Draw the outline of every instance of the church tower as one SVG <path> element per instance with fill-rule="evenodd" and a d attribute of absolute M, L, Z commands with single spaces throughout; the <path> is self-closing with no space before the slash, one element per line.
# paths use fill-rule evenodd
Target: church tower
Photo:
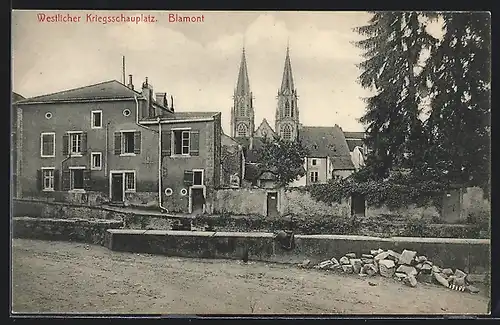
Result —
<path fill-rule="evenodd" d="M 252 94 L 250 88 L 245 54 L 245 50 L 243 47 L 242 55 L 237 83 L 233 98 L 233 106 L 231 110 L 231 137 L 244 137 L 249 138 L 253 137 L 255 127 L 254 124 L 254 111 Z"/>
<path fill-rule="evenodd" d="M 299 110 L 297 104 L 297 91 L 294 87 L 293 77 L 289 52 L 289 46 L 287 46 L 286 55 L 281 87 L 278 91 L 277 102 L 278 100 L 275 119 L 275 132 L 281 137 L 286 140 L 293 140 L 297 139 L 299 127 Z"/>

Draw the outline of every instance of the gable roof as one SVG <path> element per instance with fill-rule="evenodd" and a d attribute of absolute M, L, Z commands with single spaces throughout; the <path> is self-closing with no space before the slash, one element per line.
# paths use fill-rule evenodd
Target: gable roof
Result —
<path fill-rule="evenodd" d="M 108 81 L 82 87 L 66 90 L 50 94 L 38 96 L 22 100 L 15 104 L 27 104 L 42 103 L 61 102 L 86 101 L 121 99 L 134 99 L 134 96 L 142 96 L 142 94 L 135 91 L 115 80 Z"/>
<path fill-rule="evenodd" d="M 276 134 L 272 127 L 269 125 L 268 121 L 264 118 L 258 128 L 254 132 L 256 137 L 261 137 L 265 134 L 268 136 L 275 136 Z"/>
<path fill-rule="evenodd" d="M 232 147 L 233 146 L 238 146 L 240 145 L 236 140 L 229 136 L 224 133 L 222 133 L 221 138 L 221 145 L 224 146 Z"/>
<path fill-rule="evenodd" d="M 339 170 L 344 169 L 350 170 L 355 169 L 351 159 L 350 151 L 343 133 L 339 126 L 329 127 L 308 127 L 306 126 L 299 130 L 299 138 L 303 144 L 309 151 L 309 157 L 330 157 L 333 165 L 333 169 Z"/>

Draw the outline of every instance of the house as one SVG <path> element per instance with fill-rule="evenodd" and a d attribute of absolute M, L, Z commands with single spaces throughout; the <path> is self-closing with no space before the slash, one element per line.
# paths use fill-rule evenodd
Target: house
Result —
<path fill-rule="evenodd" d="M 347 177 L 356 170 L 344 133 L 339 126 L 329 127 L 304 126 L 300 123 L 298 99 L 298 94 L 294 84 L 289 48 L 287 47 L 281 84 L 277 93 L 277 103 L 274 130 L 265 118 L 255 130 L 253 96 L 250 86 L 245 50 L 243 49 L 236 87 L 233 96 L 233 106 L 231 110 L 231 137 L 243 146 L 246 163 L 245 179 L 253 186 L 266 187 L 273 187 L 275 176 L 272 170 L 263 170 L 258 151 L 263 145 L 263 139 L 277 136 L 287 140 L 299 140 L 308 148 L 310 155 L 305 157 L 304 170 L 306 174 L 290 186 L 303 186 L 315 183 L 324 183 L 335 177 Z"/>
<path fill-rule="evenodd" d="M 17 109 L 17 117 L 22 123 L 20 141 L 16 147 L 20 172 L 17 182 L 19 196 L 91 204 L 117 204 L 155 207 L 175 212 L 194 213 L 208 212 L 210 208 L 209 200 L 220 181 L 220 112 L 178 112 L 174 110 L 173 96 L 168 97 L 166 93 L 153 93 L 153 87 L 146 78 L 139 91 L 135 91 L 131 74 L 127 86 L 115 80 L 21 100 L 14 104 Z"/>
<path fill-rule="evenodd" d="M 11 190 L 11 195 L 15 197 L 17 194 L 17 176 L 18 174 L 17 153 L 15 149 L 16 148 L 18 133 L 17 135 L 18 124 L 16 111 L 14 105 L 12 105 L 11 112 L 11 169 L 12 173 Z M 21 100 L 25 98 L 24 97 L 12 91 L 12 95 L 11 102 L 12 104 Z"/>

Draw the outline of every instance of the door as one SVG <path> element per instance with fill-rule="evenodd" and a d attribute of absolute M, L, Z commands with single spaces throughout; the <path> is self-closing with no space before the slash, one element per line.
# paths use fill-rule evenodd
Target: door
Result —
<path fill-rule="evenodd" d="M 114 202 L 122 202 L 123 200 L 123 174 L 121 173 L 112 173 L 111 176 L 111 201 Z"/>
<path fill-rule="evenodd" d="M 191 208 L 192 214 L 199 215 L 199 214 L 203 214 L 204 210 L 205 199 L 204 195 L 203 190 L 202 188 L 191 188 Z"/>
<path fill-rule="evenodd" d="M 452 222 L 456 221 L 460 219 L 461 209 L 461 201 L 460 203 L 461 193 L 459 189 L 453 189 L 444 194 L 443 200 L 441 216 L 447 222 Z"/>
<path fill-rule="evenodd" d="M 267 216 L 270 217 L 274 217 L 278 216 L 277 201 L 277 192 L 268 192 L 267 195 Z"/>
<path fill-rule="evenodd" d="M 352 195 L 351 200 L 351 215 L 354 216 L 359 216 L 364 217 L 365 215 L 365 197 L 362 195 Z"/>

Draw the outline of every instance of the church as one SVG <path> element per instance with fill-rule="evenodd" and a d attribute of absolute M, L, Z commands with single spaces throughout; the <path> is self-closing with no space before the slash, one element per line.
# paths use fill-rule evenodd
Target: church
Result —
<path fill-rule="evenodd" d="M 317 126 L 305 126 L 300 123 L 300 109 L 298 101 L 298 93 L 294 83 L 289 47 L 287 45 L 282 80 L 279 89 L 278 87 L 274 129 L 265 118 L 256 129 L 255 124 L 255 113 L 253 105 L 253 95 L 251 90 L 245 52 L 243 48 L 240 66 L 231 110 L 230 137 L 243 148 L 245 164 L 243 180 L 254 186 L 269 188 L 274 186 L 274 176 L 273 171 L 259 169 L 258 149 L 263 145 L 262 138 L 278 136 L 285 140 L 295 141 L 299 140 L 305 145 L 309 152 L 309 156 L 305 157 L 304 166 L 305 175 L 289 185 L 293 187 L 304 186 L 316 183 L 325 183 L 332 178 L 347 177 L 363 165 L 366 154 L 366 150 L 363 140 L 364 132 L 345 132 L 337 125 L 329 127 Z"/>

